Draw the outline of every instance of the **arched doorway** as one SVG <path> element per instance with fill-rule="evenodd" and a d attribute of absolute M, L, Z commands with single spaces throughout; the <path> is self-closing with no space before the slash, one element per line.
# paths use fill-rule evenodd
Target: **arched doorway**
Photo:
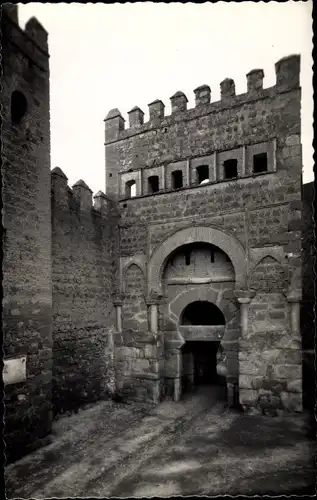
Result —
<path fill-rule="evenodd" d="M 234 236 L 214 227 L 197 225 L 177 230 L 158 245 L 150 250 L 151 255 L 147 265 L 147 290 L 152 313 L 151 318 L 151 330 L 164 332 L 164 367 L 161 373 L 164 378 L 162 385 L 165 395 L 173 395 L 174 400 L 178 401 L 181 395 L 182 348 L 186 342 L 203 340 L 188 334 L 189 329 L 196 330 L 200 338 L 206 332 L 205 341 L 220 342 L 224 352 L 222 362 L 223 371 L 230 381 L 238 378 L 238 341 L 240 330 L 239 311 L 236 303 L 234 291 L 245 289 L 247 274 L 245 249 Z M 206 300 L 218 305 L 225 318 L 225 325 L 185 325 L 180 322 L 182 311 L 188 304 L 200 300 Z"/>
<path fill-rule="evenodd" d="M 226 382 L 224 378 L 218 375 L 217 370 L 217 356 L 220 346 L 220 341 L 215 340 L 215 334 L 218 330 L 222 332 L 225 326 L 225 318 L 221 310 L 214 304 L 208 301 L 198 300 L 187 305 L 182 312 L 180 316 L 180 325 L 188 327 L 188 339 L 181 348 L 182 362 L 181 389 L 182 395 L 202 387 L 213 391 L 215 397 L 219 397 L 223 398 L 225 395 L 224 387 Z M 199 339 L 199 332 L 202 332 L 204 340 Z M 208 340 L 209 333 L 212 340 Z M 198 340 L 195 339 L 198 333 Z M 193 332 L 190 331 L 192 327 Z"/>

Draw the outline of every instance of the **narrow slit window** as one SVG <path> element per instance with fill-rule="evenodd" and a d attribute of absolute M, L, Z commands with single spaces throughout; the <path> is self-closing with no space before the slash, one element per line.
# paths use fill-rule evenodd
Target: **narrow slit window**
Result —
<path fill-rule="evenodd" d="M 214 263 L 215 256 L 214 254 L 214 250 L 211 250 L 210 253 L 210 262 L 213 263 Z"/>
<path fill-rule="evenodd" d="M 199 184 L 203 184 L 209 182 L 209 166 L 207 165 L 200 165 L 202 166 L 198 166 L 196 170 L 197 174 L 197 179 Z"/>
<path fill-rule="evenodd" d="M 267 172 L 268 168 L 267 161 L 267 154 L 265 153 L 261 153 L 263 154 L 257 154 L 253 156 L 253 171 L 254 173 L 258 173 Z"/>
<path fill-rule="evenodd" d="M 148 193 L 150 193 L 151 194 L 159 191 L 159 177 L 157 176 L 150 176 L 148 179 Z"/>
<path fill-rule="evenodd" d="M 231 179 L 236 178 L 238 173 L 237 170 L 237 160 L 235 159 L 231 159 L 224 161 L 224 165 L 223 163 L 224 169 L 224 178 L 227 179 Z"/>
<path fill-rule="evenodd" d="M 127 198 L 131 198 L 136 196 L 136 184 L 135 180 L 131 180 L 126 183 L 126 196 Z"/>
<path fill-rule="evenodd" d="M 177 170 L 173 172 L 172 173 L 172 185 L 173 189 L 177 189 L 183 187 L 183 174 L 181 170 Z"/>

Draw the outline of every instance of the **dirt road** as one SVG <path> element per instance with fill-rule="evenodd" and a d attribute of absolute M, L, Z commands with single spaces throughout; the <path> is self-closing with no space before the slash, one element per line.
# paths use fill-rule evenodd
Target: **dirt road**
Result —
<path fill-rule="evenodd" d="M 307 437 L 307 426 L 303 416 L 275 417 L 249 416 L 225 409 L 213 388 L 204 388 L 178 403 L 165 401 L 156 407 L 120 404 L 107 401 L 98 403 L 72 416 L 63 418 L 54 423 L 53 443 L 38 450 L 6 468 L 6 498 L 93 497 L 141 497 L 182 495 L 253 494 L 269 494 L 314 493 L 315 472 L 313 459 L 314 445 Z"/>

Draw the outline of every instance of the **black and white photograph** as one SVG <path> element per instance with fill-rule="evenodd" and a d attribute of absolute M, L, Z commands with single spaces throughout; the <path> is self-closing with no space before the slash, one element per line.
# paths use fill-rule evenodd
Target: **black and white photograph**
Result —
<path fill-rule="evenodd" d="M 220 497 L 224 496 L 316 496 L 316 272 L 315 210 L 313 128 L 313 0 L 300 1 L 69 3 L 6 3 L 1 6 L 1 112 L 2 310 L 3 450 L 6 499 Z"/>

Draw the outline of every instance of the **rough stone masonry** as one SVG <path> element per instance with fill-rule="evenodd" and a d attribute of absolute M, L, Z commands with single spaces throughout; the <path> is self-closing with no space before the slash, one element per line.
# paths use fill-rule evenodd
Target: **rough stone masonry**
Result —
<path fill-rule="evenodd" d="M 49 58 L 46 31 L 35 18 L 30 19 L 23 31 L 19 26 L 17 6 L 7 5 L 2 9 L 3 121 L 3 161 L 2 186 L 3 208 L 3 307 L 6 459 L 13 460 L 39 445 L 50 432 L 53 417 L 87 403 L 118 394 L 124 397 L 157 403 L 167 397 L 176 400 L 201 377 L 222 377 L 227 390 L 228 405 L 241 405 L 245 411 L 274 414 L 303 411 L 303 395 L 307 394 L 305 406 L 312 404 L 313 392 L 303 384 L 303 351 L 305 360 L 304 380 L 313 364 L 309 352 L 313 348 L 312 299 L 312 220 L 311 215 L 312 187 L 303 187 L 300 124 L 300 57 L 294 54 L 276 62 L 276 85 L 263 89 L 263 71 L 257 68 L 247 74 L 247 92 L 237 96 L 232 78 L 220 82 L 221 100 L 213 103 L 208 84 L 195 89 L 195 108 L 187 109 L 187 98 L 180 90 L 171 97 L 172 114 L 165 117 L 163 101 L 156 100 L 149 104 L 149 117 L 145 123 L 143 110 L 135 106 L 129 113 L 129 127 L 117 107 L 109 112 L 105 120 L 106 193 L 99 191 L 93 198 L 91 190 L 82 179 L 69 188 L 66 175 L 57 167 L 50 171 Z M 305 319 L 300 326 L 300 309 L 305 307 Z M 306 214 L 302 222 L 302 203 Z"/>

